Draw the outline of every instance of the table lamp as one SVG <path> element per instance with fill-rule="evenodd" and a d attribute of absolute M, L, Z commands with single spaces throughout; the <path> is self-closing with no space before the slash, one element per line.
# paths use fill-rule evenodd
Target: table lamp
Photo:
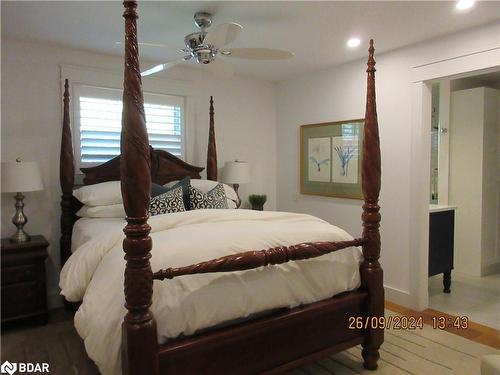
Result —
<path fill-rule="evenodd" d="M 226 162 L 223 171 L 223 181 L 229 184 L 232 184 L 235 191 L 237 195 L 238 200 L 235 202 L 238 209 L 241 205 L 241 200 L 238 193 L 239 185 L 241 184 L 250 182 L 250 168 L 248 162 L 235 160 L 236 161 Z"/>
<path fill-rule="evenodd" d="M 23 201 L 24 197 L 23 192 L 30 192 L 43 190 L 43 184 L 38 164 L 35 162 L 22 162 L 19 158 L 14 162 L 1 162 L 1 189 L 2 193 L 17 193 L 14 197 L 16 201 L 15 206 L 16 212 L 12 219 L 13 224 L 17 227 L 16 233 L 10 238 L 12 242 L 25 242 L 30 241 L 30 236 L 22 229 L 28 220 L 23 211 L 24 205 Z"/>

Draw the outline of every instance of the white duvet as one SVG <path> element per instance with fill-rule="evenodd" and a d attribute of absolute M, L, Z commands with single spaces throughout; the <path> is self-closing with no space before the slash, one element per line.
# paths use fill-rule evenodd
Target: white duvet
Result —
<path fill-rule="evenodd" d="M 342 292 L 360 287 L 359 267 L 361 252 L 356 248 L 349 248 L 313 259 L 252 270 L 230 273 L 219 273 L 185 276 L 169 280 L 154 282 L 153 303 L 151 308 L 157 321 L 158 341 L 162 343 L 181 334 L 191 335 L 200 329 L 276 308 L 290 307 L 321 300 Z M 149 221 L 153 246 L 151 261 L 153 272 L 163 268 L 182 266 L 248 250 L 257 250 L 312 241 L 336 241 L 353 239 L 350 235 L 341 229 L 310 215 L 279 212 L 265 212 L 246 210 L 197 210 L 151 217 Z M 125 265 L 122 247 L 123 234 L 121 226 L 109 223 L 109 230 L 100 230 L 96 236 L 84 242 L 73 254 L 62 269 L 60 280 L 61 293 L 70 301 L 83 301 L 75 316 L 76 329 L 85 342 L 87 353 L 95 362 L 103 374 L 121 374 L 120 348 L 121 342 L 121 324 L 126 311 L 124 307 L 123 276 Z"/>

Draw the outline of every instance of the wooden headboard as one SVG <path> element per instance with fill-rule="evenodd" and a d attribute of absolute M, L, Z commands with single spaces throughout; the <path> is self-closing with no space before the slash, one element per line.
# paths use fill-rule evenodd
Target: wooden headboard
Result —
<path fill-rule="evenodd" d="M 175 180 L 179 180 L 187 176 L 198 179 L 201 178 L 200 174 L 205 168 L 191 165 L 168 152 L 150 147 L 150 151 L 151 165 L 150 169 L 152 182 L 162 185 Z M 80 169 L 84 175 L 83 183 L 87 185 L 110 181 L 120 180 L 120 156 L 117 156 L 112 159 L 98 166 Z"/>
<path fill-rule="evenodd" d="M 61 267 L 71 255 L 71 238 L 74 223 L 78 219 L 75 214 L 82 205 L 73 196 L 73 190 L 75 186 L 75 168 L 70 119 L 70 100 L 68 79 L 65 79 L 63 102 L 63 122 L 60 161 L 60 184 L 62 192 L 61 203 L 61 234 L 60 243 Z M 155 149 L 150 146 L 150 167 L 151 181 L 162 185 L 175 180 L 179 180 L 188 176 L 192 178 L 199 179 L 204 168 L 189 164 L 170 153 L 163 150 Z M 93 167 L 79 169 L 83 175 L 83 185 L 89 185 L 109 181 L 120 181 L 120 155 L 104 163 Z M 207 157 L 207 180 L 217 180 L 217 161 L 215 131 L 213 97 L 210 97 L 209 116 L 209 135 Z"/>

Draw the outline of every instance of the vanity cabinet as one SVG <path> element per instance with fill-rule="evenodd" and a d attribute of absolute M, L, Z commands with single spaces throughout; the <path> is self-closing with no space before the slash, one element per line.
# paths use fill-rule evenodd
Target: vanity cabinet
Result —
<path fill-rule="evenodd" d="M 451 281 L 451 272 L 453 268 L 454 252 L 454 237 L 455 211 L 454 207 L 437 208 L 433 208 L 431 204 L 429 224 L 429 254 L 428 275 L 429 277 L 443 273 L 443 293 L 450 293 Z"/>

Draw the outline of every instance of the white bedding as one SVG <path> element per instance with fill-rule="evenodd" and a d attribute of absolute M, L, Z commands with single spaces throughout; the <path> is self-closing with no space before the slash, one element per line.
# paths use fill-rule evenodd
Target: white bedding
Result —
<path fill-rule="evenodd" d="M 84 244 L 93 238 L 98 237 L 108 232 L 114 232 L 122 230 L 125 227 L 126 223 L 125 219 L 121 218 L 80 218 L 75 223 L 73 227 L 71 243 L 71 252 L 74 252 Z"/>
<path fill-rule="evenodd" d="M 362 253 L 356 248 L 349 248 L 317 258 L 241 272 L 194 275 L 154 282 L 153 303 L 151 308 L 157 321 L 159 343 L 182 334 L 191 334 L 200 329 L 274 308 L 291 307 L 324 299 L 345 291 L 356 289 L 360 285 L 359 268 Z M 186 265 L 248 250 L 256 250 L 311 241 L 336 241 L 353 239 L 346 232 L 310 215 L 276 212 L 265 212 L 246 210 L 196 210 L 179 213 L 154 216 L 149 219 L 152 230 L 153 247 L 151 261 L 153 270 Z M 95 223 L 91 218 L 87 225 L 99 228 L 98 232 L 76 249 L 61 271 L 60 285 L 62 294 L 70 301 L 84 300 L 75 317 L 76 329 L 85 342 L 87 352 L 104 374 L 121 374 L 120 350 L 121 338 L 121 325 L 124 314 L 123 273 L 125 266 L 122 247 L 123 222 Z"/>

